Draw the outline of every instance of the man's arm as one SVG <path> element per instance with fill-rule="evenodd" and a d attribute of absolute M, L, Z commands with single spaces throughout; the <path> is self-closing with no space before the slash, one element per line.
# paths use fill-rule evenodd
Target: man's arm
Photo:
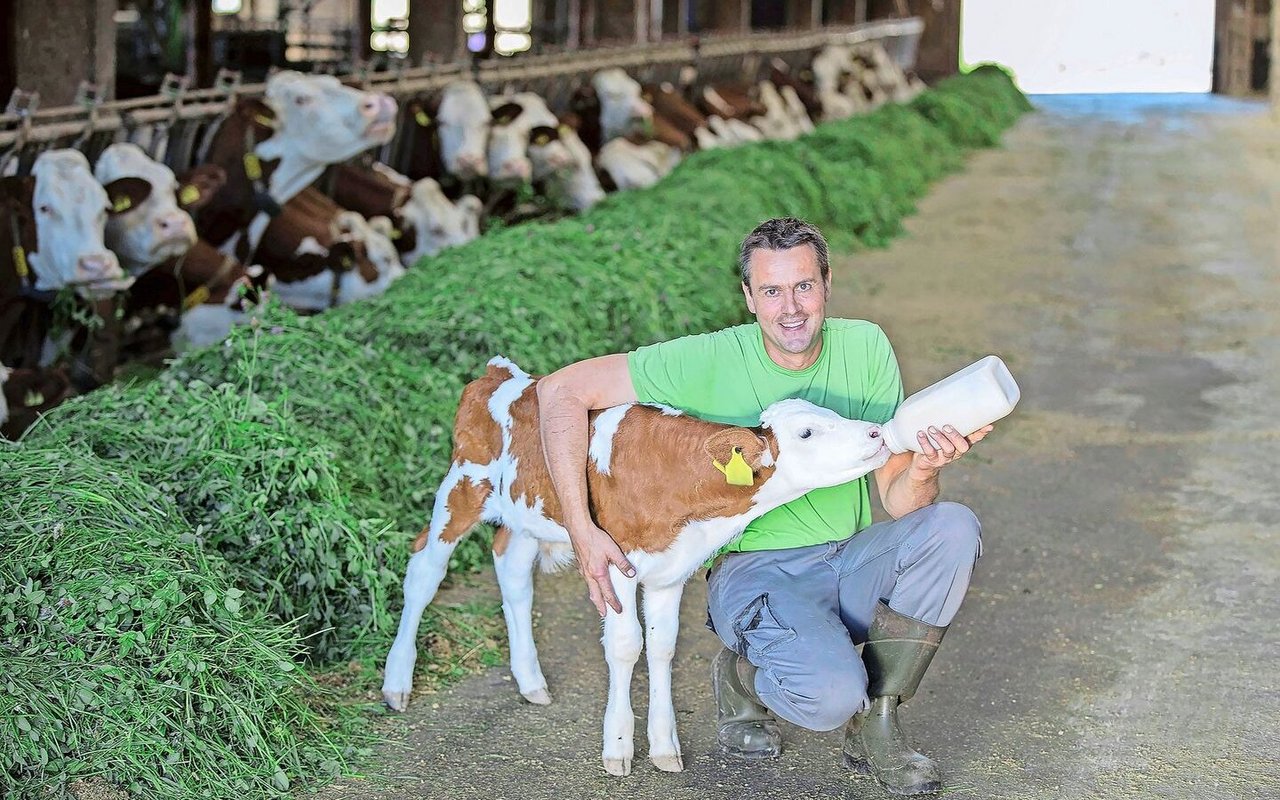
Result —
<path fill-rule="evenodd" d="M 607 605 L 620 613 L 622 609 L 610 579 L 609 568 L 611 563 L 628 576 L 634 575 L 634 569 L 610 535 L 595 525 L 590 514 L 587 496 L 586 467 L 588 444 L 588 411 L 638 401 L 624 353 L 594 358 L 571 364 L 541 379 L 537 385 L 541 439 L 549 472 L 558 497 L 577 560 L 579 570 L 587 584 L 591 601 L 603 618 Z"/>
<path fill-rule="evenodd" d="M 922 446 L 923 453 L 908 452 L 894 455 L 874 473 L 882 505 L 895 520 L 934 502 L 939 494 L 938 474 L 941 468 L 957 460 L 994 429 L 989 425 L 966 438 L 948 425 L 940 429 L 930 427 L 929 432 L 938 443 L 937 449 L 923 430 L 916 435 Z"/>

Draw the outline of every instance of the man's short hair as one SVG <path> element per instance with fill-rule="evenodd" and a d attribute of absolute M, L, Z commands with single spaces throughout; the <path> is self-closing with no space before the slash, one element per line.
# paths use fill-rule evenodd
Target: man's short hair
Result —
<path fill-rule="evenodd" d="M 793 217 L 772 218 L 759 224 L 741 243 L 738 261 L 742 283 L 750 288 L 750 260 L 752 253 L 759 249 L 784 250 L 807 244 L 813 248 L 824 283 L 830 284 L 829 254 L 827 242 L 815 225 Z"/>

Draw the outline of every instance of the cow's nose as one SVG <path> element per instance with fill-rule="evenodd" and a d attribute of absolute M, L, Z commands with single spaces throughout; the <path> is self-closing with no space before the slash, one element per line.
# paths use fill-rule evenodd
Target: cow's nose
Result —
<path fill-rule="evenodd" d="M 641 99 L 637 99 L 633 102 L 632 113 L 634 117 L 644 120 L 650 119 L 653 114 L 653 109 L 650 104 Z"/>
<path fill-rule="evenodd" d="M 881 430 L 880 426 L 876 425 L 871 425 L 868 431 L 869 438 L 873 439 L 877 439 L 881 438 Z"/>
<path fill-rule="evenodd" d="M 518 179 L 528 181 L 531 176 L 531 164 L 526 160 L 509 160 L 502 163 L 496 177 L 500 179 Z"/>
<path fill-rule="evenodd" d="M 166 238 L 186 235 L 190 226 L 190 216 L 179 212 L 174 213 L 161 216 L 157 221 L 158 228 L 162 236 Z"/>
<path fill-rule="evenodd" d="M 457 157 L 456 161 L 458 173 L 462 173 L 459 177 L 470 177 L 482 175 L 487 171 L 487 165 L 486 160 L 481 154 L 473 153 L 460 153 Z"/>
<path fill-rule="evenodd" d="M 106 278 L 119 277 L 120 269 L 115 255 L 111 253 L 100 253 L 86 255 L 79 257 L 77 264 L 78 269 L 83 278 L 90 280 L 97 280 Z"/>
<path fill-rule="evenodd" d="M 377 94 L 367 93 L 361 97 L 359 107 L 360 113 L 364 116 L 370 118 L 374 118 L 378 116 L 382 106 L 380 98 Z"/>

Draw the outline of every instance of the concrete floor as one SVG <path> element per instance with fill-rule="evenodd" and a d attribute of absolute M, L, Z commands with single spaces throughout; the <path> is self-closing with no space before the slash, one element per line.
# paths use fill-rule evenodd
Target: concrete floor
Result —
<path fill-rule="evenodd" d="M 1007 136 L 1004 148 L 975 155 L 965 172 L 938 185 L 891 249 L 840 258 L 830 313 L 879 321 L 895 345 L 910 392 L 991 351 L 1004 356 L 1023 387 L 1023 403 L 986 443 L 944 476 L 944 496 L 971 504 L 984 523 L 985 550 L 970 594 L 916 698 L 902 712 L 920 748 L 941 762 L 949 794 L 977 798 L 1280 798 L 1279 602 L 1280 430 L 1275 417 L 1280 389 L 1280 204 L 1280 129 L 1259 107 L 1211 98 L 1047 98 Z M 785 729 L 787 752 L 775 762 L 748 765 L 723 758 L 715 750 L 707 665 L 719 644 L 703 627 L 704 583 L 697 577 L 687 586 L 674 689 L 686 772 L 660 774 L 644 758 L 645 679 L 641 665 L 634 690 L 638 734 L 635 772 L 624 779 L 608 777 L 598 762 L 606 677 L 594 619 L 577 576 L 564 575 L 539 581 L 537 638 L 555 703 L 545 708 L 523 704 L 504 669 L 494 669 L 441 694 L 418 697 L 407 716 L 390 724 L 381 781 L 347 781 L 322 793 L 327 798 L 857 798 L 883 797 L 873 782 L 848 776 L 839 763 L 840 736 Z"/>

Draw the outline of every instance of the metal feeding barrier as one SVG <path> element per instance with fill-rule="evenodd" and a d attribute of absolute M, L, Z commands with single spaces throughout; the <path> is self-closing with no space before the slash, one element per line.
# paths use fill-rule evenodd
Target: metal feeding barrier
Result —
<path fill-rule="evenodd" d="M 769 59 L 780 59 L 796 69 L 806 66 L 814 53 L 825 46 L 879 42 L 901 67 L 913 67 L 924 21 L 913 17 L 801 32 L 776 31 L 734 35 L 709 35 L 668 42 L 526 55 L 518 58 L 465 63 L 435 64 L 375 71 L 359 70 L 340 77 L 346 83 L 393 96 L 399 102 L 429 96 L 457 78 L 475 79 L 487 93 L 530 90 L 543 96 L 553 110 L 564 110 L 573 92 L 588 82 L 595 71 L 619 66 L 641 82 L 670 82 L 683 86 L 696 81 L 752 80 Z M 203 141 L 240 98 L 264 95 L 265 84 L 242 85 L 238 72 L 222 69 L 211 88 L 191 90 L 188 77 L 167 74 L 158 95 L 127 100 L 104 102 L 93 84 L 83 83 L 72 105 L 42 110 L 37 93 L 15 90 L 0 118 L 0 174 L 26 174 L 40 153 L 50 149 L 71 147 L 82 150 L 92 163 L 109 144 L 122 141 L 133 142 L 180 174 L 194 166 Z M 394 140 L 382 149 L 382 157 L 396 152 Z"/>

